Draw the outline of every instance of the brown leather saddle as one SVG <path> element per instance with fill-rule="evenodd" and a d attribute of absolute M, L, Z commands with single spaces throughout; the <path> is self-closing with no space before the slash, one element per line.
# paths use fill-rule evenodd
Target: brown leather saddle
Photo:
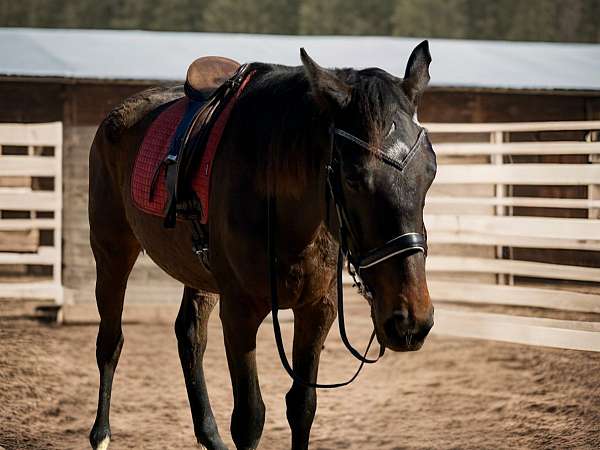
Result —
<path fill-rule="evenodd" d="M 199 58 L 192 62 L 187 71 L 185 86 L 185 92 L 187 96 L 193 99 L 203 98 L 207 99 L 216 89 L 233 76 L 240 66 L 238 62 L 228 58 L 216 56 L 208 56 Z"/>

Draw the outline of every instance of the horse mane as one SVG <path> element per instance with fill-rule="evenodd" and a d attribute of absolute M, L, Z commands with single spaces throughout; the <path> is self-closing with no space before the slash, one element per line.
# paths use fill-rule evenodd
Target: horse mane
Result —
<path fill-rule="evenodd" d="M 252 63 L 250 70 L 256 70 L 249 86 L 238 102 L 236 123 L 241 125 L 244 142 L 255 142 L 256 188 L 265 194 L 269 189 L 279 195 L 298 197 L 310 183 L 316 183 L 325 157 L 329 157 L 331 118 L 318 105 L 313 96 L 307 76 L 303 67 L 292 67 L 258 63 Z M 378 130 L 384 126 L 387 105 L 391 103 L 388 97 L 390 90 L 384 87 L 384 83 L 389 83 L 391 75 L 379 69 L 366 69 L 359 71 L 352 69 L 335 69 L 335 74 L 354 88 L 350 108 L 360 119 L 360 124 L 354 124 L 374 137 L 382 134 Z"/>

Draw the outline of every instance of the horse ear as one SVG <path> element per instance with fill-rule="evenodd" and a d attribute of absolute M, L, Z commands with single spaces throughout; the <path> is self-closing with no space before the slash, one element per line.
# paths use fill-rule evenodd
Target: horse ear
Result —
<path fill-rule="evenodd" d="M 408 61 L 402 85 L 405 92 L 412 103 L 416 106 L 430 79 L 429 70 L 429 66 L 432 60 L 429 50 L 429 45 L 427 39 L 418 45 L 412 52 Z"/>
<path fill-rule="evenodd" d="M 341 80 L 331 71 L 321 67 L 309 57 L 303 47 L 300 50 L 301 59 L 315 99 L 321 106 L 327 109 L 336 109 L 345 107 L 349 102 L 351 98 L 351 87 Z"/>

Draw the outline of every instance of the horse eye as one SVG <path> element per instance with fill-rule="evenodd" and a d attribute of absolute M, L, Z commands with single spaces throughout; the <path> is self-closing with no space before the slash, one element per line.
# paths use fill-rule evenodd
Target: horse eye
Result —
<path fill-rule="evenodd" d="M 346 177 L 346 183 L 348 187 L 352 190 L 356 191 L 360 189 L 360 181 L 358 178 L 350 177 Z"/>
<path fill-rule="evenodd" d="M 386 135 L 386 138 L 390 136 L 396 129 L 396 125 L 394 120 L 392 123 L 388 132 Z"/>

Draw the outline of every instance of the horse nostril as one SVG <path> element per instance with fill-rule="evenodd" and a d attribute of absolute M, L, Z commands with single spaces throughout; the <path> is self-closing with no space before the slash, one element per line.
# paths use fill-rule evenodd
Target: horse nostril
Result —
<path fill-rule="evenodd" d="M 401 310 L 395 310 L 392 312 L 392 316 L 397 320 L 403 320 L 406 318 L 405 313 Z"/>
<path fill-rule="evenodd" d="M 402 333 L 401 329 L 404 328 L 408 327 L 409 323 L 408 311 L 406 311 L 401 309 L 397 309 L 392 312 L 392 317 L 399 331 Z"/>

